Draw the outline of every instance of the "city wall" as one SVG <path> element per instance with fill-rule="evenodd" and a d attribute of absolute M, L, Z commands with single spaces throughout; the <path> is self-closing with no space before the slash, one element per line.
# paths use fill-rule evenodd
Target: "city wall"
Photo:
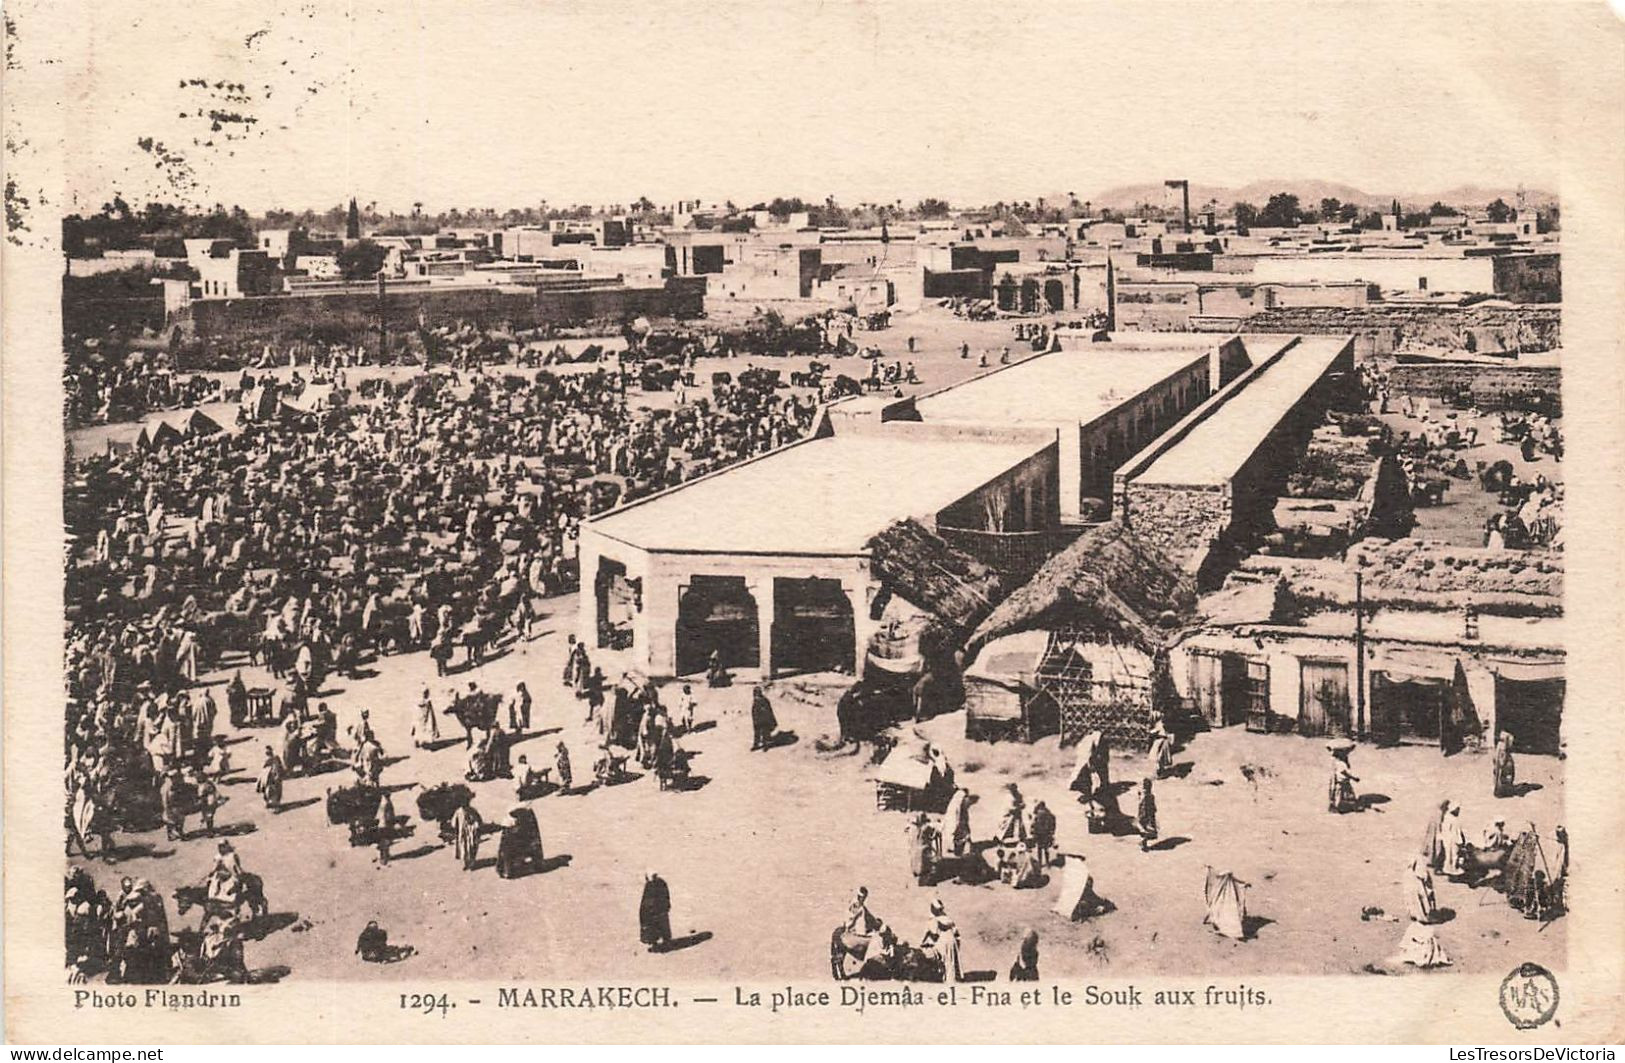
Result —
<path fill-rule="evenodd" d="M 639 316 L 680 318 L 697 317 L 703 312 L 704 281 L 676 280 L 662 287 L 634 288 L 606 287 L 562 291 L 511 287 L 387 290 L 382 300 L 384 326 L 391 334 L 464 321 L 482 326 L 505 323 L 519 329 L 545 325 L 571 326 L 601 321 L 619 323 Z M 313 295 L 196 301 L 188 307 L 189 329 L 199 340 L 270 340 L 317 335 L 341 334 L 358 338 L 376 334 L 380 323 L 380 298 L 376 290 L 320 293 Z"/>
<path fill-rule="evenodd" d="M 1552 305 L 1530 306 L 1440 306 L 1388 304 L 1359 307 L 1290 307 L 1268 310 L 1239 319 L 1232 316 L 1192 317 L 1190 326 L 1197 331 L 1274 332 L 1312 334 L 1354 334 L 1356 358 L 1363 359 L 1407 350 L 1436 349 L 1488 354 L 1515 351 L 1538 352 L 1561 347 L 1561 307 Z"/>
<path fill-rule="evenodd" d="M 1487 409 L 1524 405 L 1535 399 L 1557 411 L 1561 406 L 1561 369 L 1557 366 L 1486 365 L 1480 362 L 1459 363 L 1427 363 L 1394 365 L 1389 372 L 1389 380 L 1395 393 L 1441 398 L 1467 395 L 1475 405 Z"/>

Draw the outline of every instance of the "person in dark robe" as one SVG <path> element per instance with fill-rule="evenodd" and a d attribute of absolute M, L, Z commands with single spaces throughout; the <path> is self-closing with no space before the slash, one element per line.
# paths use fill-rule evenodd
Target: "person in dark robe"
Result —
<path fill-rule="evenodd" d="M 233 727 L 242 727 L 247 723 L 248 711 L 248 703 L 247 690 L 239 670 L 234 675 L 227 688 L 228 716 Z"/>
<path fill-rule="evenodd" d="M 446 676 L 449 671 L 449 663 L 453 653 L 453 634 L 449 628 L 437 632 L 430 646 L 430 655 L 435 664 L 437 676 Z"/>
<path fill-rule="evenodd" d="M 658 951 L 668 945 L 671 939 L 670 916 L 670 893 L 666 882 L 653 870 L 647 872 L 641 898 L 639 914 L 640 930 L 640 940 L 650 952 Z"/>
<path fill-rule="evenodd" d="M 719 651 L 713 650 L 709 656 L 706 673 L 708 686 L 716 688 L 731 686 L 732 676 L 722 665 Z"/>
<path fill-rule="evenodd" d="M 377 921 L 370 921 L 358 937 L 355 953 L 365 962 L 385 962 L 388 948 L 388 933 L 382 929 Z"/>
<path fill-rule="evenodd" d="M 658 730 L 654 743 L 654 752 L 653 763 L 660 789 L 669 789 L 678 783 L 681 772 L 678 749 L 669 726 L 662 726 Z"/>
<path fill-rule="evenodd" d="M 1152 843 L 1158 836 L 1157 807 L 1152 788 L 1152 780 L 1148 778 L 1142 780 L 1140 797 L 1135 821 L 1140 837 L 1140 851 L 1147 851 Z"/>
<path fill-rule="evenodd" d="M 1036 861 L 1039 867 L 1049 866 L 1052 851 L 1054 847 L 1057 824 L 1056 818 L 1043 801 L 1037 801 L 1033 807 L 1030 818 L 1029 840 L 1034 852 Z"/>
<path fill-rule="evenodd" d="M 1038 981 L 1040 977 L 1038 968 L 1039 952 L 1039 938 L 1036 930 L 1029 929 L 1023 939 L 1015 962 L 1010 969 L 1009 981 Z"/>
<path fill-rule="evenodd" d="M 585 698 L 587 705 L 586 719 L 591 720 L 602 711 L 605 701 L 605 685 L 604 676 L 601 669 L 594 668 L 582 678 L 580 696 Z"/>
<path fill-rule="evenodd" d="M 1095 774 L 1097 790 L 1110 790 L 1110 739 L 1102 733 L 1093 749 L 1092 766 Z"/>
<path fill-rule="evenodd" d="M 472 870 L 477 860 L 480 838 L 483 827 L 482 819 L 472 805 L 464 803 L 457 808 L 452 817 L 451 826 L 453 837 L 453 852 L 465 871 Z"/>
<path fill-rule="evenodd" d="M 543 860 L 543 847 L 535 815 L 529 808 L 517 807 L 511 811 L 508 823 L 504 825 L 499 841 L 497 860 L 497 874 L 504 879 L 518 877 L 522 874 L 536 870 Z"/>
<path fill-rule="evenodd" d="M 280 811 L 285 770 L 280 760 L 271 746 L 267 745 L 264 751 L 264 759 L 259 776 L 256 781 L 256 791 L 261 794 L 266 807 L 273 811 Z"/>
<path fill-rule="evenodd" d="M 571 762 L 568 750 L 565 743 L 561 741 L 556 745 L 555 764 L 561 792 L 565 792 L 571 789 L 573 782 Z"/>
<path fill-rule="evenodd" d="M 752 692 L 751 716 L 753 739 L 751 750 L 767 750 L 777 727 L 776 719 L 771 705 L 762 686 L 758 685 Z"/>

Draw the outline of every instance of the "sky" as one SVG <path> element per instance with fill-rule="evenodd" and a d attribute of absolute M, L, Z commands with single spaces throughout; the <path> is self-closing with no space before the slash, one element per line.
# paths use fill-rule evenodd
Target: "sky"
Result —
<path fill-rule="evenodd" d="M 783 194 L 851 203 L 939 196 L 964 205 L 1076 191 L 1082 199 L 1111 186 L 1176 177 L 1225 186 L 1272 178 L 1334 179 L 1374 192 L 1429 192 L 1464 184 L 1556 187 L 1557 66 L 1541 61 L 1558 36 L 1535 4 L 1160 3 L 796 2 L 712 3 L 435 2 L 84 3 L 77 19 L 53 18 L 43 0 L 15 5 L 17 59 L 57 85 L 67 210 L 95 209 L 112 196 L 321 210 L 354 196 L 387 210 L 507 207 L 688 198 L 750 202 Z M 255 121 L 213 121 L 211 109 Z"/>

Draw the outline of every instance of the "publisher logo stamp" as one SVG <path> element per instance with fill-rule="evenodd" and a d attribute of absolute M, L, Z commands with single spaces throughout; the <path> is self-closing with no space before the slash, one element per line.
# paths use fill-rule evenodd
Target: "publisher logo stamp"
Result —
<path fill-rule="evenodd" d="M 1538 1028 L 1554 1018 L 1559 1000 L 1558 984 L 1551 972 L 1539 964 L 1525 963 L 1509 973 L 1502 982 L 1499 994 L 1500 1007 L 1507 1018 L 1517 1029 L 1526 1030 Z"/>

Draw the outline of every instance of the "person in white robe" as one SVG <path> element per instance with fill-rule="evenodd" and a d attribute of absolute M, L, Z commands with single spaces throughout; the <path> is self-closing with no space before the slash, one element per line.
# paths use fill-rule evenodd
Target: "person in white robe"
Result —
<path fill-rule="evenodd" d="M 942 822 L 948 852 L 955 857 L 962 857 L 971 850 L 970 805 L 973 799 L 969 791 L 961 787 L 955 790 L 946 807 Z"/>
<path fill-rule="evenodd" d="M 1443 826 L 1451 804 L 1448 799 L 1441 802 L 1437 811 L 1430 816 L 1422 845 L 1421 852 L 1428 859 L 1429 867 L 1436 871 L 1442 870 L 1444 863 Z"/>
<path fill-rule="evenodd" d="M 1406 879 L 1406 897 L 1408 914 L 1413 921 L 1422 924 L 1431 924 L 1437 916 L 1437 905 L 1434 881 L 1427 857 L 1419 854 L 1412 861 Z"/>
<path fill-rule="evenodd" d="M 1394 965 L 1409 965 L 1424 969 L 1451 965 L 1453 961 L 1438 939 L 1432 926 L 1411 922 L 1400 940 L 1398 952 L 1393 958 Z"/>
<path fill-rule="evenodd" d="M 1093 890 L 1092 874 L 1084 856 L 1070 853 L 1060 856 L 1062 871 L 1060 891 L 1053 909 L 1057 914 L 1070 921 L 1080 921 L 1099 913 L 1103 909 L 1104 903 Z"/>
<path fill-rule="evenodd" d="M 930 919 L 920 941 L 920 951 L 942 962 L 945 982 L 957 982 L 962 980 L 962 971 L 960 961 L 960 935 L 956 924 L 946 913 L 945 904 L 939 899 L 934 899 L 930 906 Z"/>
<path fill-rule="evenodd" d="M 1467 846 L 1467 840 L 1460 822 L 1460 805 L 1452 802 L 1443 820 L 1440 830 L 1443 849 L 1443 862 L 1442 871 L 1447 877 L 1455 878 L 1465 876 L 1464 852 Z"/>
<path fill-rule="evenodd" d="M 1228 872 L 1215 872 L 1209 866 L 1204 887 L 1204 896 L 1206 911 L 1203 922 L 1219 934 L 1237 940 L 1246 940 L 1246 890 L 1250 887 Z"/>
<path fill-rule="evenodd" d="M 429 689 L 425 688 L 419 703 L 417 715 L 412 730 L 413 745 L 417 748 L 426 748 L 440 739 L 438 728 L 437 715 Z"/>

